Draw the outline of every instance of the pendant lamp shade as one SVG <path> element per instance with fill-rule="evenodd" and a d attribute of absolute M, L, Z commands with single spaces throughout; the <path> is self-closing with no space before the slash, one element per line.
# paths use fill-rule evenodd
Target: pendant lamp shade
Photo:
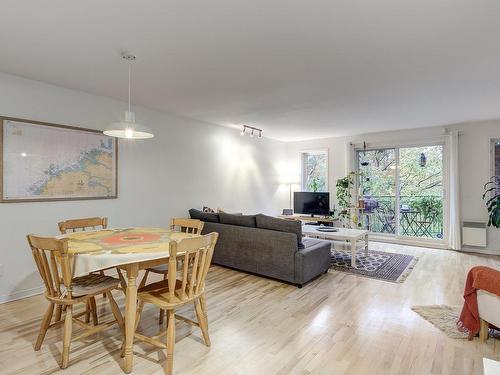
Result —
<path fill-rule="evenodd" d="M 125 112 L 124 121 L 112 123 L 105 128 L 103 132 L 106 135 L 119 138 L 132 139 L 144 139 L 153 138 L 154 136 L 153 132 L 146 126 L 135 122 L 135 113 L 131 111 L 131 63 L 136 60 L 136 56 L 132 54 L 127 53 L 122 55 L 121 57 L 129 63 L 128 90 L 128 111 Z"/>
<path fill-rule="evenodd" d="M 104 134 L 110 136 L 119 138 L 134 139 L 146 139 L 155 137 L 150 129 L 146 126 L 135 122 L 135 116 L 134 112 L 127 111 L 125 114 L 124 121 L 112 123 L 113 124 L 108 125 L 104 131 Z"/>

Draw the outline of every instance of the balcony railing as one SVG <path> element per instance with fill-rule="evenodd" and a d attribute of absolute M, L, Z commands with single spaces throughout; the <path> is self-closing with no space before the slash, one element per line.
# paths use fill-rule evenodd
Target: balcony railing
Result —
<path fill-rule="evenodd" d="M 362 224 L 365 228 L 369 228 L 372 232 L 394 234 L 405 236 L 440 239 L 443 238 L 443 217 L 442 196 L 400 196 L 400 204 L 399 231 L 397 227 L 396 212 L 396 196 L 373 196 L 365 195 L 365 213 L 367 213 Z"/>

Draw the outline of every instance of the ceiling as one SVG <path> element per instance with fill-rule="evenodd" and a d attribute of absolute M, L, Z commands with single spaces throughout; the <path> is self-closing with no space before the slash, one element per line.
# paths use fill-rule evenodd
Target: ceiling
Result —
<path fill-rule="evenodd" d="M 500 3 L 496 0 L 308 0 L 218 0 L 208 1 L 132 0 L 38 1 L 0 0 L 2 19 L 0 23 L 0 71 L 88 92 L 125 100 L 127 67 L 118 57 L 121 51 L 133 51 L 138 57 L 133 72 L 133 103 L 225 126 L 232 126 L 244 123 L 264 129 L 264 135 L 283 140 L 293 140 L 348 135 L 387 130 L 424 127 L 466 121 L 500 118 Z"/>

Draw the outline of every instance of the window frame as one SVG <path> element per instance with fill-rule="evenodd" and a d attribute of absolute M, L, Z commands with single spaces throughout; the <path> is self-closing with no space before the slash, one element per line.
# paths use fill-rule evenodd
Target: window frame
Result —
<path fill-rule="evenodd" d="M 329 148 L 315 148 L 313 149 L 308 149 L 299 151 L 300 176 L 301 184 L 300 182 L 301 191 L 306 192 L 306 183 L 305 160 L 305 155 L 314 154 L 326 154 L 326 191 L 324 192 L 329 192 L 330 181 L 329 180 L 330 175 L 329 166 Z"/>
<path fill-rule="evenodd" d="M 488 178 L 492 178 L 494 176 L 500 176 L 500 175 L 497 175 L 496 170 L 496 157 L 495 152 L 496 146 L 499 146 L 500 142 L 500 137 L 492 137 L 494 138 L 490 138 L 490 161 L 491 159 L 490 168 L 490 176 L 488 176 Z M 497 178 L 498 183 L 496 185 L 496 189 L 491 192 L 491 196 L 492 196 L 496 193 L 500 193 L 500 178 Z"/>

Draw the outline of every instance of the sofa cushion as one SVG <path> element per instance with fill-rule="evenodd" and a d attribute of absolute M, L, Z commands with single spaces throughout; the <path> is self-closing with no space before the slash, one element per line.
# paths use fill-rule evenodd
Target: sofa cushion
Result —
<path fill-rule="evenodd" d="M 287 220 L 273 217 L 262 214 L 256 214 L 256 224 L 257 228 L 267 229 L 272 230 L 284 232 L 293 233 L 297 235 L 297 242 L 299 250 L 304 248 L 302 241 L 302 229 L 301 222 L 297 220 Z"/>
<path fill-rule="evenodd" d="M 256 227 L 256 219 L 255 215 L 244 215 L 230 214 L 221 212 L 220 214 L 219 212 L 219 217 L 220 223 L 240 226 L 251 227 Z"/>
<path fill-rule="evenodd" d="M 197 219 L 206 222 L 213 222 L 218 223 L 219 221 L 219 214 L 215 213 L 211 213 L 205 212 L 195 209 L 190 209 L 189 211 L 190 217 L 193 219 Z"/>
<path fill-rule="evenodd" d="M 322 240 L 313 238 L 306 238 L 308 237 L 304 238 L 302 242 L 303 242 L 304 248 L 306 249 L 320 243 L 324 243 L 326 241 Z"/>

